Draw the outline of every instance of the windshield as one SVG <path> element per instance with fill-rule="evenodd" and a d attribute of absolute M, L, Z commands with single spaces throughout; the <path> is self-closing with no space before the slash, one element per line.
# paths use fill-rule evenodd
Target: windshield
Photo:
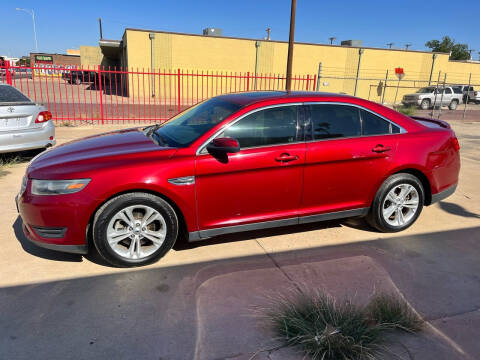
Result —
<path fill-rule="evenodd" d="M 433 92 L 435 88 L 431 87 L 424 87 L 426 88 L 421 88 L 421 89 L 416 92 L 418 93 L 431 93 Z"/>
<path fill-rule="evenodd" d="M 157 139 L 159 143 L 171 147 L 184 147 L 188 146 L 213 127 L 241 108 L 240 105 L 226 101 L 220 98 L 213 98 L 196 105 L 182 112 L 160 126 L 152 135 Z"/>

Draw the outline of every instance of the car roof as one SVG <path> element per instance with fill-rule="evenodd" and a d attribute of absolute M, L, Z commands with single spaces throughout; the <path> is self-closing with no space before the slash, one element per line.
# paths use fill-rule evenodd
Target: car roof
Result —
<path fill-rule="evenodd" d="M 319 92 L 297 91 L 293 91 L 289 92 L 285 91 L 254 91 L 252 92 L 246 92 L 234 93 L 223 95 L 218 96 L 218 98 L 244 106 L 259 102 L 270 100 L 290 99 L 301 98 L 313 98 L 318 99 L 336 97 L 341 97 L 350 98 L 351 96 L 335 93 Z"/>

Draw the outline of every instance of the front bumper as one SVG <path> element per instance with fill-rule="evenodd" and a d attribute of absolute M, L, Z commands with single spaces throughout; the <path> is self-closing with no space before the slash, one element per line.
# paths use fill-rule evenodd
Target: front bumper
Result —
<path fill-rule="evenodd" d="M 84 255 L 88 253 L 88 249 L 87 245 L 66 245 L 54 244 L 36 240 L 34 234 L 28 230 L 27 226 L 24 222 L 22 226 L 23 231 L 27 239 L 32 243 L 37 246 L 51 250 Z"/>
<path fill-rule="evenodd" d="M 41 247 L 59 251 L 81 254 L 86 254 L 88 251 L 87 238 L 87 232 L 89 221 L 90 208 L 93 202 L 89 196 L 81 192 L 73 194 L 48 196 L 38 196 L 30 194 L 31 180 L 28 180 L 27 188 L 22 194 L 18 194 L 15 199 L 17 208 L 23 223 L 23 231 L 28 240 Z"/>
<path fill-rule="evenodd" d="M 421 103 L 421 99 L 402 99 L 402 104 L 406 106 L 413 106 L 411 105 L 419 106 Z"/>
<path fill-rule="evenodd" d="M 20 151 L 47 147 L 55 145 L 56 142 L 55 137 L 55 127 L 52 121 L 47 121 L 42 127 L 36 128 L 28 128 L 19 130 L 0 132 L 0 153 Z"/>

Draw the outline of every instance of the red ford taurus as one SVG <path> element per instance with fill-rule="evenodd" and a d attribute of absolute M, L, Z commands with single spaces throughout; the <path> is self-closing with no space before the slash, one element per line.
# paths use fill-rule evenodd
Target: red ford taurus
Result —
<path fill-rule="evenodd" d="M 458 141 L 449 125 L 443 121 L 408 117 L 381 105 L 357 98 L 335 94 L 316 93 L 253 92 L 218 96 L 193 106 L 164 124 L 111 132 L 68 143 L 42 153 L 28 166 L 17 201 L 26 236 L 37 245 L 66 252 L 87 253 L 90 240 L 105 259 L 115 266 L 136 266 L 154 262 L 166 254 L 180 236 L 194 242 L 221 234 L 364 215 L 372 226 L 383 232 L 401 231 L 414 223 L 423 208 L 452 194 L 457 185 L 460 166 Z"/>

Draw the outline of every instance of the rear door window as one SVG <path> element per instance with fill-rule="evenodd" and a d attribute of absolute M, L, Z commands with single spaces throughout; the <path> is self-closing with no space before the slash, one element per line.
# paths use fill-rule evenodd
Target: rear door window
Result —
<path fill-rule="evenodd" d="M 400 128 L 386 120 L 368 111 L 362 109 L 360 110 L 362 122 L 362 134 L 366 136 L 371 135 L 378 135 L 396 133 L 400 133 Z"/>
<path fill-rule="evenodd" d="M 312 134 L 313 140 L 329 139 L 336 138 L 353 137 L 361 135 L 361 130 L 359 112 L 358 108 L 346 105 L 328 104 L 317 104 L 313 105 L 308 105 L 312 128 Z"/>
<path fill-rule="evenodd" d="M 0 105 L 19 104 L 32 103 L 32 101 L 27 97 L 19 91 L 13 87 L 6 85 L 0 85 Z"/>

